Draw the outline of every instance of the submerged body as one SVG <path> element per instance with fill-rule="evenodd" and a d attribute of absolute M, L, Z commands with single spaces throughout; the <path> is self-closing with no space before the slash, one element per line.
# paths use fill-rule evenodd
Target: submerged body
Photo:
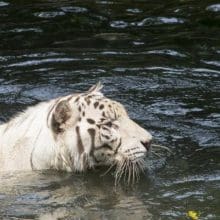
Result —
<path fill-rule="evenodd" d="M 115 165 L 122 169 L 127 164 L 134 166 L 135 170 L 143 168 L 143 160 L 149 149 L 152 136 L 146 131 L 129 118 L 123 106 L 119 103 L 104 97 L 100 91 L 101 85 L 97 84 L 88 91 L 84 93 L 70 95 L 44 102 L 29 108 L 6 123 L 0 126 L 0 171 L 15 170 L 32 170 L 53 169 L 71 171 L 84 171 L 88 168 L 99 165 Z"/>

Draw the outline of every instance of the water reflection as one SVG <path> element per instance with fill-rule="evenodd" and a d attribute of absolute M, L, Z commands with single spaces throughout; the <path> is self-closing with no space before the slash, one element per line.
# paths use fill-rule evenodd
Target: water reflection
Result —
<path fill-rule="evenodd" d="M 109 177 L 105 180 L 103 178 L 101 184 L 97 177 L 100 177 L 100 173 L 94 173 L 88 177 L 81 175 L 76 175 L 72 176 L 64 173 L 46 172 L 48 173 L 29 173 L 23 174 L 19 173 L 10 175 L 5 175 L 3 181 L 4 185 L 1 189 L 0 194 L 4 192 L 4 196 L 0 197 L 1 205 L 6 213 L 10 213 L 9 217 L 26 218 L 34 218 L 39 215 L 39 219 L 46 219 L 71 216 L 78 218 L 87 218 L 92 214 L 100 218 L 101 216 L 109 218 L 124 219 L 131 219 L 135 217 L 151 217 L 151 215 L 139 196 L 128 193 L 119 187 L 115 190 L 114 183 Z M 111 190 L 111 195 L 105 193 Z M 22 207 L 25 202 L 26 206 Z M 46 210 L 45 207 L 49 207 Z"/>

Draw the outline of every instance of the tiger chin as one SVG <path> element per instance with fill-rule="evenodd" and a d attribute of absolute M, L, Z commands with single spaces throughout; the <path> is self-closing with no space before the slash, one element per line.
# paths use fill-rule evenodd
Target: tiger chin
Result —
<path fill-rule="evenodd" d="M 0 125 L 0 171 L 31 170 L 53 169 L 74 172 L 81 172 L 93 167 L 102 166 L 115 167 L 115 179 L 117 183 L 124 176 L 129 183 L 138 179 L 140 172 L 145 169 L 145 158 L 149 151 L 152 138 L 150 133 L 131 120 L 122 104 L 107 98 L 101 92 L 102 85 L 98 83 L 85 92 L 77 94 L 73 94 L 48 101 L 40 103 L 27 109 L 13 118 L 8 122 Z"/>

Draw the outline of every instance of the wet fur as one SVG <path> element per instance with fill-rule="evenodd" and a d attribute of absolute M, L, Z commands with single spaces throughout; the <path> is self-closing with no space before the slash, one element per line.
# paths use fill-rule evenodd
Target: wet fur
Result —
<path fill-rule="evenodd" d="M 84 171 L 88 168 L 100 165 L 116 166 L 116 179 L 120 180 L 124 174 L 128 174 L 127 179 L 137 179 L 139 175 L 139 171 L 143 169 L 143 159 L 148 150 L 146 143 L 151 142 L 151 135 L 145 130 L 139 126 L 129 118 L 123 106 L 119 103 L 104 97 L 100 90 L 102 86 L 98 83 L 88 91 L 83 93 L 66 96 L 40 103 L 36 106 L 30 107 L 22 113 L 18 114 L 7 123 L 0 125 L 0 171 L 19 170 L 32 170 L 53 169 L 71 171 Z"/>

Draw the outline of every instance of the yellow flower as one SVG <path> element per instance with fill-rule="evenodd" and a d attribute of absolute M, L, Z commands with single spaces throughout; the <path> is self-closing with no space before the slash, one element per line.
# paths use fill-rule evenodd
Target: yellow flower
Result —
<path fill-rule="evenodd" d="M 190 210 L 190 211 L 187 212 L 187 216 L 193 220 L 198 220 L 199 218 L 199 216 L 197 212 L 195 211 Z"/>

